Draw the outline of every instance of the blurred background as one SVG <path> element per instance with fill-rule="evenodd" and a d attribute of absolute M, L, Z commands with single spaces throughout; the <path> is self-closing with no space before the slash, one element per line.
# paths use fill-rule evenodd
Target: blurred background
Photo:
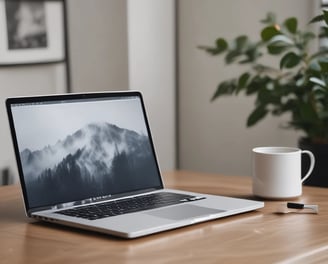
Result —
<path fill-rule="evenodd" d="M 63 21 L 64 44 L 64 59 L 54 62 L 28 64 L 16 62 L 11 65 L 4 65 L 0 56 L 0 124 L 0 167 L 1 173 L 0 184 L 14 183 L 18 181 L 16 165 L 5 108 L 5 98 L 15 96 L 78 92 L 110 91 L 121 90 L 139 90 L 143 92 L 150 123 L 161 169 L 163 172 L 178 169 L 183 169 L 231 175 L 251 176 L 251 149 L 256 146 L 273 145 L 297 146 L 298 132 L 279 128 L 286 117 L 275 118 L 270 117 L 251 128 L 246 128 L 246 120 L 254 105 L 254 98 L 242 96 L 222 98 L 211 103 L 210 100 L 219 82 L 240 73 L 240 69 L 235 66 L 226 66 L 221 58 L 210 56 L 196 47 L 203 45 L 212 45 L 217 37 L 231 39 L 240 34 L 247 34 L 257 39 L 261 25 L 259 21 L 264 18 L 269 11 L 276 13 L 280 21 L 293 15 L 299 19 L 299 26 L 304 28 L 312 17 L 320 13 L 321 0 L 254 0 L 250 1 L 238 0 L 110 0 L 66 0 L 62 2 L 64 17 L 57 16 Z M 1 0 L 0 5 L 0 28 L 6 19 L 5 5 L 7 1 Z M 5 42 L 0 35 L 0 45 Z M 6 30 L 1 29 L 0 34 L 5 34 Z"/>

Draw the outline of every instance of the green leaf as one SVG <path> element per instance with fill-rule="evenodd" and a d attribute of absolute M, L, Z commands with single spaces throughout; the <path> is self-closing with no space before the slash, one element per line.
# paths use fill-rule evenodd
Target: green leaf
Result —
<path fill-rule="evenodd" d="M 222 38 L 218 38 L 216 41 L 216 47 L 219 53 L 222 53 L 224 51 L 228 48 L 228 44 L 226 40 Z"/>
<path fill-rule="evenodd" d="M 243 60 L 239 61 L 239 64 L 243 64 L 255 62 L 258 58 L 262 56 L 262 54 L 258 49 L 256 45 L 249 45 L 246 51 L 244 51 L 245 58 Z"/>
<path fill-rule="evenodd" d="M 266 105 L 270 104 L 274 104 L 278 105 L 280 104 L 280 100 L 281 96 L 271 90 L 267 89 L 263 89 L 259 90 L 257 98 L 257 103 L 263 106 Z M 274 84 L 272 83 L 268 83 L 267 86 L 269 86 L 269 84 L 272 84 L 274 88 Z"/>
<path fill-rule="evenodd" d="M 313 122 L 313 121 L 318 119 L 317 113 L 315 111 L 311 106 L 310 104 L 306 103 L 302 103 L 299 109 L 300 113 L 301 119 L 306 122 Z"/>
<path fill-rule="evenodd" d="M 242 50 L 246 45 L 248 40 L 248 37 L 246 36 L 238 36 L 235 41 L 236 45 L 236 49 L 238 50 Z"/>
<path fill-rule="evenodd" d="M 295 45 L 295 44 L 292 39 L 284 35 L 276 35 L 270 40 L 268 45 L 267 46 L 267 47 L 269 54 L 275 55 L 280 54 L 290 47 Z"/>
<path fill-rule="evenodd" d="M 225 57 L 225 62 L 228 64 L 232 63 L 240 54 L 240 52 L 236 50 L 232 50 L 228 52 Z"/>
<path fill-rule="evenodd" d="M 309 23 L 314 23 L 322 21 L 324 18 L 324 16 L 322 15 L 317 15 L 319 16 L 315 16 L 315 17 L 311 19 Z"/>
<path fill-rule="evenodd" d="M 212 47 L 206 46 L 198 46 L 198 48 L 204 50 L 208 53 L 212 55 L 214 55 L 218 54 L 217 49 Z"/>
<path fill-rule="evenodd" d="M 294 17 L 290 18 L 288 18 L 284 23 L 284 24 L 289 32 L 293 34 L 295 34 L 297 31 L 297 19 Z"/>
<path fill-rule="evenodd" d="M 253 69 L 257 72 L 258 76 L 260 73 L 269 72 L 275 71 L 276 70 L 272 67 L 270 67 L 266 65 L 261 64 L 257 64 L 253 66 Z"/>
<path fill-rule="evenodd" d="M 290 38 L 284 35 L 280 34 L 275 36 L 271 39 L 270 40 L 270 44 L 275 43 L 284 43 L 286 45 L 293 45 L 295 44 L 293 40 Z"/>
<path fill-rule="evenodd" d="M 323 38 L 328 36 L 328 27 L 321 26 L 323 27 L 320 27 L 319 37 Z"/>
<path fill-rule="evenodd" d="M 219 97 L 223 95 L 230 95 L 235 91 L 237 87 L 235 83 L 235 80 L 230 80 L 228 81 L 224 81 L 218 85 L 217 89 L 213 96 L 212 95 L 211 101 L 213 101 Z"/>
<path fill-rule="evenodd" d="M 310 61 L 312 62 L 308 65 L 310 71 L 315 72 L 319 72 L 321 69 L 319 64 L 315 59 L 314 61 Z"/>
<path fill-rule="evenodd" d="M 316 36 L 313 32 L 304 32 L 303 35 L 304 40 L 307 41 L 314 39 Z"/>
<path fill-rule="evenodd" d="M 249 116 L 247 120 L 247 127 L 250 127 L 254 125 L 262 119 L 268 114 L 268 110 L 264 107 L 260 105 L 260 106 L 255 109 Z"/>
<path fill-rule="evenodd" d="M 280 69 L 287 68 L 292 68 L 298 65 L 300 62 L 302 58 L 293 52 L 290 52 L 283 56 L 280 62 Z"/>
<path fill-rule="evenodd" d="M 246 87 L 247 81 L 249 80 L 250 76 L 251 75 L 247 72 L 243 74 L 239 77 L 238 82 L 238 86 L 239 90 L 238 90 L 239 92 L 240 88 L 242 88 Z"/>
<path fill-rule="evenodd" d="M 216 47 L 202 46 L 198 46 L 198 48 L 204 50 L 211 55 L 217 55 L 225 51 L 223 50 L 221 50 Z"/>
<path fill-rule="evenodd" d="M 313 83 L 317 84 L 323 87 L 326 87 L 326 83 L 322 80 L 318 78 L 314 77 L 311 77 L 309 80 Z"/>
<path fill-rule="evenodd" d="M 255 76 L 247 86 L 246 89 L 246 95 L 250 95 L 255 93 L 259 91 L 263 86 L 263 82 L 261 78 L 257 76 Z"/>
<path fill-rule="evenodd" d="M 319 64 L 322 72 L 327 73 L 328 73 L 328 61 L 319 61 Z"/>
<path fill-rule="evenodd" d="M 277 28 L 273 26 L 269 26 L 269 27 L 264 28 L 261 33 L 261 37 L 263 41 L 268 41 L 275 36 L 281 34 L 279 30 L 277 30 Z"/>
<path fill-rule="evenodd" d="M 289 46 L 290 45 L 287 45 L 281 42 L 274 42 L 276 43 L 269 44 L 267 47 L 269 54 L 275 55 L 280 54 L 286 50 Z"/>
<path fill-rule="evenodd" d="M 326 24 L 327 26 L 328 24 L 328 11 L 327 10 L 323 10 L 323 18 Z"/>
<path fill-rule="evenodd" d="M 204 50 L 208 53 L 212 55 L 217 55 L 223 53 L 228 48 L 228 44 L 225 39 L 221 38 L 218 38 L 215 43 L 215 47 L 205 46 L 198 46 L 199 49 L 203 49 Z"/>

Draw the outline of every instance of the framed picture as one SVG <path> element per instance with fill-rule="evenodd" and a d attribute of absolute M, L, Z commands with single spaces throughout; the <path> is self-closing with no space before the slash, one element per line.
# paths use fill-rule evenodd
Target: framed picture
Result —
<path fill-rule="evenodd" d="M 60 62 L 65 60 L 65 35 L 64 0 L 0 0 L 0 65 L 7 65 L 30 64 L 43 63 Z"/>

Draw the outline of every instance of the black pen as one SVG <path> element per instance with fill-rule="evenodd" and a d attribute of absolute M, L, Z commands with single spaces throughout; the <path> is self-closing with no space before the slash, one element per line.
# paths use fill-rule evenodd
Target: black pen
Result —
<path fill-rule="evenodd" d="M 304 204 L 300 203 L 296 203 L 288 202 L 287 204 L 287 208 L 296 209 L 308 209 L 312 210 L 316 213 L 318 213 L 318 205 Z"/>

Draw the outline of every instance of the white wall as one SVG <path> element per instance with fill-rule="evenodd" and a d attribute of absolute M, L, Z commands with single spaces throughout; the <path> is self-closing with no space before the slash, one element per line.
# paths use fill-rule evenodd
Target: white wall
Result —
<path fill-rule="evenodd" d="M 250 1 L 238 0 L 201 0 L 180 0 L 178 9 L 179 53 L 179 116 L 180 124 L 179 128 L 180 168 L 202 171 L 223 173 L 230 175 L 251 175 L 251 149 L 256 146 L 267 145 L 277 145 L 296 146 L 299 134 L 293 131 L 280 129 L 280 124 L 288 117 L 278 118 L 267 118 L 252 128 L 246 129 L 246 120 L 254 105 L 254 98 L 247 98 L 243 96 L 222 98 L 210 104 L 210 99 L 214 92 L 218 83 L 228 78 L 238 76 L 241 72 L 240 68 L 233 66 L 225 66 L 222 57 L 212 57 L 196 47 L 200 45 L 211 45 L 220 36 L 231 39 L 240 34 L 247 34 L 254 38 L 258 36 L 261 26 L 259 22 L 265 16 L 268 11 L 274 11 L 281 20 L 293 15 L 299 18 L 299 26 L 303 28 L 314 14 L 314 6 L 318 6 L 318 1 L 298 0 L 278 0 L 272 1 L 254 0 Z"/>
<path fill-rule="evenodd" d="M 79 92 L 119 90 L 128 90 L 128 71 L 127 32 L 126 1 L 118 0 L 67 0 L 68 12 L 70 64 L 71 68 L 71 74 L 72 92 Z"/>
<path fill-rule="evenodd" d="M 128 0 L 128 37 L 129 71 L 129 88 L 133 90 L 140 90 L 143 94 L 155 145 L 157 152 L 161 170 L 171 170 L 175 168 L 176 150 L 175 118 L 176 114 L 175 103 L 175 5 L 173 0 Z"/>

